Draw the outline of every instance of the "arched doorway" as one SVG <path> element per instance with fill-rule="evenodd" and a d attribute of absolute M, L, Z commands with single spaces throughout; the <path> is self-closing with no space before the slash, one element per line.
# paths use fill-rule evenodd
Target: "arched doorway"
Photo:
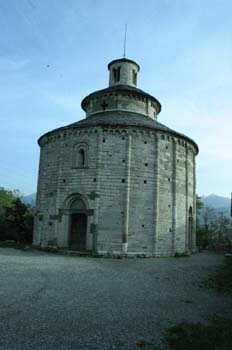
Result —
<path fill-rule="evenodd" d="M 192 250 L 193 240 L 193 213 L 191 205 L 189 208 L 188 223 L 188 249 L 191 253 Z"/>
<path fill-rule="evenodd" d="M 86 249 L 86 241 L 87 227 L 87 223 L 86 206 L 84 202 L 81 198 L 78 198 L 73 201 L 72 202 L 70 206 L 70 225 L 69 244 L 69 248 L 72 250 L 85 251 Z"/>

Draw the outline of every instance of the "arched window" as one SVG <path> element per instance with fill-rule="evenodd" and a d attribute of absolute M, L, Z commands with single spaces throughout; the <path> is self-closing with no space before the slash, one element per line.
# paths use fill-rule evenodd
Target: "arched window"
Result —
<path fill-rule="evenodd" d="M 73 146 L 72 162 L 71 166 L 74 168 L 84 168 L 88 167 L 88 145 L 85 143 L 80 143 Z"/>
<path fill-rule="evenodd" d="M 78 166 L 82 167 L 86 165 L 86 163 L 85 165 L 86 159 L 85 151 L 82 147 L 80 150 L 79 148 L 78 157 Z"/>

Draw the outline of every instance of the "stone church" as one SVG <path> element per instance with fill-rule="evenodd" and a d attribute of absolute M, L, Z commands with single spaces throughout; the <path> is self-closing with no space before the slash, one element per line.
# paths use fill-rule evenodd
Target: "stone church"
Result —
<path fill-rule="evenodd" d="M 195 157 L 198 152 L 198 146 L 192 139 L 165 126 L 157 121 L 157 117 L 161 110 L 161 105 L 156 98 L 137 88 L 137 77 L 140 67 L 136 62 L 124 58 L 115 60 L 109 63 L 109 87 L 92 93 L 84 98 L 81 105 L 86 114 L 84 119 L 48 132 L 39 138 L 38 142 L 41 150 L 40 157 L 35 224 L 33 245 L 43 247 L 51 247 L 88 252 L 101 255 L 171 256 L 175 254 L 195 251 L 195 218 L 196 214 L 195 195 Z"/>

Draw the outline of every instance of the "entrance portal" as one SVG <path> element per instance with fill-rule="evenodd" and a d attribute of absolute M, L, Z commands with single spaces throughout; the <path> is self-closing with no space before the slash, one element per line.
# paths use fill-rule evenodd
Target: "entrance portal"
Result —
<path fill-rule="evenodd" d="M 80 213 L 73 213 L 75 214 L 71 214 L 71 219 L 70 238 L 70 249 L 81 251 L 85 251 L 86 249 L 86 234 L 87 222 L 87 218 L 86 214 Z"/>
<path fill-rule="evenodd" d="M 73 250 L 84 251 L 86 250 L 87 236 L 87 224 L 86 205 L 82 198 L 78 197 L 71 202 L 70 208 L 70 220 L 69 241 L 69 248 Z"/>

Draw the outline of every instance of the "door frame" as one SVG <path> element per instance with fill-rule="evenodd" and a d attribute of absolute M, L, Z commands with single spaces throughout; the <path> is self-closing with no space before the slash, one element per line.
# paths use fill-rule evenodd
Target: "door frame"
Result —
<path fill-rule="evenodd" d="M 69 222 L 68 239 L 68 247 L 71 251 L 71 238 L 72 220 L 72 215 L 75 214 L 80 214 L 85 215 L 86 219 L 85 236 L 85 249 L 83 250 L 77 249 L 77 251 L 87 251 L 87 242 L 88 224 L 88 216 L 86 212 L 86 210 L 72 210 L 69 215 Z"/>
<path fill-rule="evenodd" d="M 85 193 L 81 192 L 75 192 L 70 194 L 65 198 L 61 209 L 60 207 L 60 211 L 62 215 L 63 215 L 65 219 L 63 223 L 63 229 L 65 233 L 66 238 L 65 240 L 67 249 L 70 249 L 70 241 L 71 219 L 71 214 L 77 213 L 86 214 L 87 219 L 86 228 L 86 251 L 93 251 L 94 249 L 94 235 L 92 231 L 92 225 L 94 222 L 94 211 L 95 211 L 90 205 L 88 196 Z M 80 199 L 83 201 L 84 205 L 83 207 L 77 208 L 72 208 L 72 204 L 76 199 Z"/>

